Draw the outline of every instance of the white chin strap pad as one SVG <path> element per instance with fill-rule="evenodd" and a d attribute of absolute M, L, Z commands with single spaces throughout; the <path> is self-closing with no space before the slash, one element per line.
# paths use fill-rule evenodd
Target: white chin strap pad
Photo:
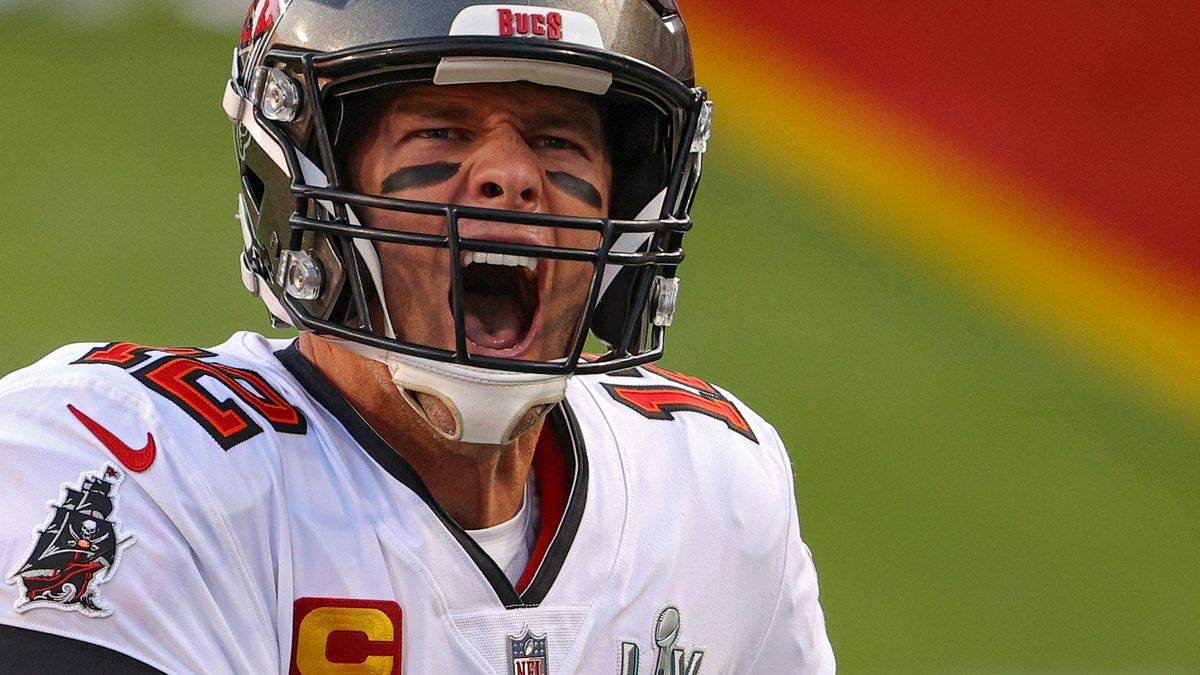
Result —
<path fill-rule="evenodd" d="M 385 364 L 402 396 L 417 413 L 428 422 L 429 416 L 416 398 L 415 391 L 434 396 L 448 408 L 456 423 L 454 433 L 449 433 L 432 423 L 431 427 L 450 440 L 479 444 L 504 445 L 514 441 L 518 425 L 529 410 L 537 406 L 558 404 L 564 398 L 568 376 L 516 373 L 433 361 L 341 340 L 333 340 L 334 344 L 365 357 Z"/>

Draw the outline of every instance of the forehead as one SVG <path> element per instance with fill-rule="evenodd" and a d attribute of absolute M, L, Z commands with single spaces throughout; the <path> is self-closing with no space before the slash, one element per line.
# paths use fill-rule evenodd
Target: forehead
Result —
<path fill-rule="evenodd" d="M 594 97 L 569 90 L 526 83 L 506 83 L 504 84 L 414 85 L 401 88 L 391 94 L 382 111 L 385 117 L 448 117 L 455 121 L 480 121 L 497 116 L 514 118 L 517 122 L 532 125 L 570 125 L 600 132 L 599 105 Z"/>

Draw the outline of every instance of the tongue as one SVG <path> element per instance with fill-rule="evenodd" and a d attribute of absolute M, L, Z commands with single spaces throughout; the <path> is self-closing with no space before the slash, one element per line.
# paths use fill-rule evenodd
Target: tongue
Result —
<path fill-rule="evenodd" d="M 468 339 L 479 346 L 492 349 L 507 349 L 516 345 L 521 336 L 524 323 L 520 304 L 515 298 L 503 295 L 496 295 L 467 292 L 465 296 L 465 328 Z"/>

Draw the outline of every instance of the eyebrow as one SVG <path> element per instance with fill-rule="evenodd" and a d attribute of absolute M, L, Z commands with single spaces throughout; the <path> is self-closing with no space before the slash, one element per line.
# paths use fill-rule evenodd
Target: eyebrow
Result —
<path fill-rule="evenodd" d="M 603 126 L 598 114 L 593 118 L 588 113 L 597 112 L 592 108 L 582 105 L 572 105 L 565 111 L 541 111 L 529 117 L 527 126 L 536 131 L 549 128 L 576 129 L 585 133 L 594 135 L 599 146 L 603 147 L 604 141 Z M 422 118 L 460 123 L 472 120 L 480 116 L 479 112 L 464 106 L 450 103 L 424 103 L 417 101 L 406 101 L 402 99 L 389 111 L 394 114 L 410 115 Z"/>
<path fill-rule="evenodd" d="M 556 111 L 539 113 L 531 117 L 530 122 L 532 127 L 541 128 L 547 128 L 560 127 L 575 128 L 585 131 L 599 133 L 601 127 L 584 121 L 590 118 L 585 114 L 587 109 L 580 109 L 577 115 L 573 116 Z"/>
<path fill-rule="evenodd" d="M 602 155 L 607 155 L 607 146 L 603 122 L 598 115 L 594 109 L 583 106 L 572 106 L 564 110 L 546 111 L 540 112 L 532 116 L 529 121 L 529 126 L 534 133 L 560 129 L 581 134 L 585 145 L 590 145 L 592 150 Z"/>
<path fill-rule="evenodd" d="M 430 103 L 419 101 L 412 101 L 401 97 L 397 102 L 388 112 L 392 114 L 413 115 L 426 118 L 446 119 L 452 121 L 459 121 L 471 118 L 474 113 L 467 107 L 450 103 Z"/>
<path fill-rule="evenodd" d="M 558 171 L 547 171 L 546 174 L 551 183 L 560 189 L 590 206 L 597 209 L 602 207 L 603 199 L 597 188 L 590 182 L 566 172 Z"/>
<path fill-rule="evenodd" d="M 445 182 L 454 176 L 461 168 L 461 163 L 439 162 L 399 168 L 387 176 L 381 183 L 381 191 L 384 195 L 411 188 L 425 187 Z"/>

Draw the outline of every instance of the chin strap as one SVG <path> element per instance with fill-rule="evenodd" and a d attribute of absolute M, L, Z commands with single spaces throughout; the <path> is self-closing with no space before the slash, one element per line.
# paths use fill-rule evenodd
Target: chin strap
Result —
<path fill-rule="evenodd" d="M 437 362 L 338 339 L 330 339 L 331 343 L 361 356 L 383 363 L 387 367 L 398 390 L 411 407 L 439 433 L 448 439 L 468 443 L 502 445 L 515 441 L 521 419 L 536 406 L 556 404 L 564 399 L 568 375 L 553 376 L 502 371 L 463 365 Z M 417 399 L 416 393 L 424 393 L 434 396 L 446 406 L 455 420 L 455 428 L 451 434 L 430 421 L 428 413 Z"/>

